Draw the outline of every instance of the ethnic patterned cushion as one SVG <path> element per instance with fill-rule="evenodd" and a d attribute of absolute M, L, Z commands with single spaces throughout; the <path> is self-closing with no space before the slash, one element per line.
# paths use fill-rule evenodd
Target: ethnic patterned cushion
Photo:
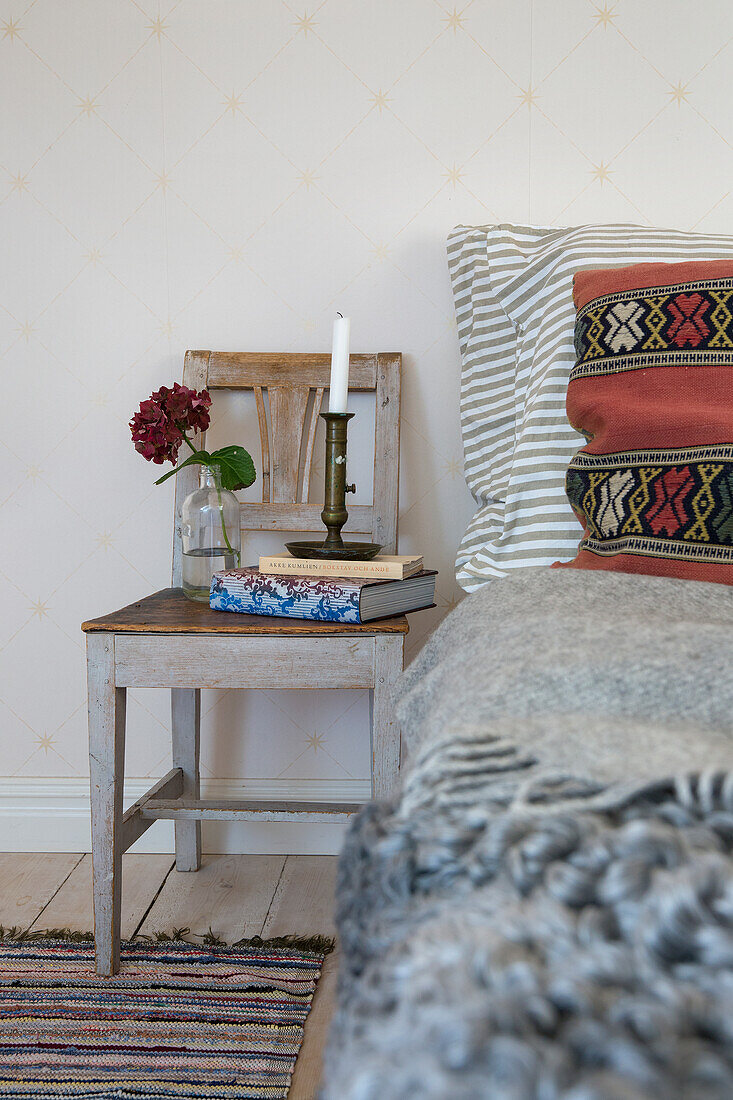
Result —
<path fill-rule="evenodd" d="M 733 260 L 669 264 L 640 264 L 622 269 L 579 272 L 574 282 L 576 363 L 571 372 L 567 395 L 568 419 L 589 441 L 570 462 L 566 480 L 567 495 L 585 530 L 572 566 L 733 583 Z"/>
<path fill-rule="evenodd" d="M 733 259 L 733 238 L 630 225 L 590 225 L 566 229 L 504 225 L 476 227 L 458 226 L 449 237 L 448 252 L 462 356 L 461 412 L 466 480 L 476 501 L 476 512 L 463 537 L 456 561 L 457 580 L 468 591 L 518 568 L 549 565 L 559 559 L 569 561 L 578 550 L 578 526 L 564 488 L 569 461 L 584 439 L 568 423 L 565 406 L 569 375 L 574 362 L 573 331 L 574 324 L 573 277 L 576 272 L 629 264 Z"/>

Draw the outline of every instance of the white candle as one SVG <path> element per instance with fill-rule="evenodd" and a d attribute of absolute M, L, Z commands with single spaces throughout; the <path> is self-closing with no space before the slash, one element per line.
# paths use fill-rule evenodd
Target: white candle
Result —
<path fill-rule="evenodd" d="M 329 411 L 336 413 L 345 413 L 347 409 L 347 403 L 349 368 L 349 349 L 350 319 L 339 314 L 334 321 L 332 351 L 329 403 Z"/>

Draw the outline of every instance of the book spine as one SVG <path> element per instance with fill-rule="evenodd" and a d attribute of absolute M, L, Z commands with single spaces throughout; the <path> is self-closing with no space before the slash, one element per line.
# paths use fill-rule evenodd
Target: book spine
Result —
<path fill-rule="evenodd" d="M 404 567 L 398 562 L 380 564 L 362 563 L 357 564 L 339 560 L 325 561 L 313 559 L 260 558 L 259 568 L 261 573 L 268 574 L 343 577 L 354 577 L 362 579 L 404 579 Z"/>
<path fill-rule="evenodd" d="M 296 578 L 267 576 L 231 577 L 215 575 L 212 581 L 210 607 L 215 610 L 270 616 L 285 617 L 343 623 L 361 623 L 359 604 L 360 590 L 356 588 L 335 586 L 324 578 L 324 583 L 300 581 Z"/>

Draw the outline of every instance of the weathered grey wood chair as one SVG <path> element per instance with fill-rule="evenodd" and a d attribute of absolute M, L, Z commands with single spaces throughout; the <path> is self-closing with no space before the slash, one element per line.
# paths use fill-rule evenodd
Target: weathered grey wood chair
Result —
<path fill-rule="evenodd" d="M 404 616 L 363 625 L 345 625 L 214 612 L 185 598 L 180 587 L 169 588 L 106 616 L 84 623 L 87 646 L 95 932 L 98 973 L 112 975 L 119 967 L 122 854 L 160 817 L 175 821 L 176 869 L 193 872 L 200 866 L 201 819 L 341 821 L 360 809 L 357 804 L 248 802 L 215 803 L 199 799 L 200 688 L 370 688 L 372 693 L 372 793 L 377 798 L 389 793 L 399 770 L 400 736 L 393 715 L 393 687 L 402 669 L 407 620 Z M 321 505 L 307 504 L 311 461 L 322 399 L 330 377 L 329 355 L 226 354 L 192 350 L 186 354 L 183 383 L 195 389 L 253 389 L 256 399 L 262 448 L 262 502 L 241 504 L 242 530 L 319 531 Z M 373 505 L 351 506 L 346 532 L 365 534 L 394 554 L 397 540 L 400 387 L 400 354 L 351 355 L 349 389 L 376 393 Z M 146 687 L 171 688 L 173 769 L 123 814 L 126 689 Z M 173 586 L 181 584 L 180 505 L 197 484 L 196 466 L 177 474 L 173 551 Z"/>

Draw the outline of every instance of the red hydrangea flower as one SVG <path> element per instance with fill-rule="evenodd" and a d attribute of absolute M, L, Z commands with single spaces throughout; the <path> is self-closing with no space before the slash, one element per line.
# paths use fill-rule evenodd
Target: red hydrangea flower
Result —
<path fill-rule="evenodd" d="M 199 392 L 174 382 L 173 388 L 162 387 L 151 395 L 148 400 L 141 402 L 139 410 L 133 417 L 129 425 L 136 450 L 147 460 L 159 465 L 168 460 L 175 465 L 179 449 L 186 431 L 190 430 L 196 433 L 206 431 L 210 422 L 211 397 L 206 389 Z"/>

